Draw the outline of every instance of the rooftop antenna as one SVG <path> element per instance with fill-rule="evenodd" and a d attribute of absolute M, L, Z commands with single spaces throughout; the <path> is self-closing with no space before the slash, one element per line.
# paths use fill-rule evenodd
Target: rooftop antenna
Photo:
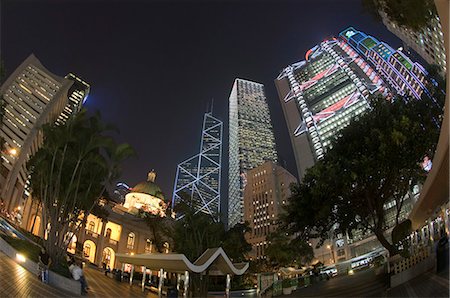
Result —
<path fill-rule="evenodd" d="M 211 111 L 210 112 L 212 116 L 213 110 L 214 98 L 212 98 L 211 103 L 211 109 L 210 107 Z"/>

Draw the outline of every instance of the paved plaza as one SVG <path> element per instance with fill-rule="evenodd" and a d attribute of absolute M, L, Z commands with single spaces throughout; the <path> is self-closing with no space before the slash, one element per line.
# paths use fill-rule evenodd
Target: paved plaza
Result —
<path fill-rule="evenodd" d="M 42 283 L 37 277 L 18 264 L 13 260 L 0 252 L 0 297 L 74 297 L 74 295 Z M 96 269 L 86 268 L 84 271 L 90 288 L 87 297 L 157 297 L 157 294 L 147 290 L 143 294 L 140 288 L 136 283 L 132 286 L 125 282 L 118 282 L 109 277 L 104 276 L 104 274 Z"/>
<path fill-rule="evenodd" d="M 0 253 L 0 297 L 69 297 L 71 295 L 42 283 L 37 276 L 31 273 L 1 252 Z"/>
<path fill-rule="evenodd" d="M 306 288 L 302 288 L 285 297 L 449 297 L 449 280 L 448 269 L 445 273 L 436 274 L 432 270 L 395 288 L 388 289 L 386 277 L 382 275 L 375 275 L 373 268 L 361 271 L 357 272 L 353 275 L 349 276 L 336 277 L 326 281 L 322 281 Z"/>

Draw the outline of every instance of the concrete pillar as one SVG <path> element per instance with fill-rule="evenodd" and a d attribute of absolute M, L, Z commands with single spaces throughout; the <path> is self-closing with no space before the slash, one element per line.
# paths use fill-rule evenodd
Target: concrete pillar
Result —
<path fill-rule="evenodd" d="M 160 277 L 159 281 L 158 292 L 158 297 L 161 298 L 162 296 L 162 290 L 164 279 L 164 270 L 161 268 L 159 272 L 159 277 Z"/>
<path fill-rule="evenodd" d="M 180 291 L 181 276 L 181 275 L 180 273 L 177 273 L 177 289 L 176 287 L 178 294 Z"/>
<path fill-rule="evenodd" d="M 259 272 L 257 275 L 257 297 L 261 297 L 261 275 Z"/>
<path fill-rule="evenodd" d="M 146 268 L 144 265 L 143 273 L 142 282 L 142 286 L 141 284 L 142 288 L 142 292 L 146 291 L 145 290 L 145 286 L 146 274 Z"/>
<path fill-rule="evenodd" d="M 226 288 L 225 293 L 226 291 L 226 297 L 229 298 L 230 296 L 231 280 L 230 274 L 227 274 L 226 277 Z"/>
<path fill-rule="evenodd" d="M 444 221 L 445 231 L 448 235 L 450 231 L 449 230 L 449 215 L 447 213 L 447 207 L 446 205 L 443 209 Z"/>
<path fill-rule="evenodd" d="M 190 272 L 186 271 L 185 270 L 184 289 L 183 297 L 186 298 L 188 297 L 189 285 L 189 273 Z"/>
<path fill-rule="evenodd" d="M 129 281 L 131 287 L 132 285 L 133 280 L 134 268 L 135 266 L 133 265 L 131 265 L 131 271 Z"/>

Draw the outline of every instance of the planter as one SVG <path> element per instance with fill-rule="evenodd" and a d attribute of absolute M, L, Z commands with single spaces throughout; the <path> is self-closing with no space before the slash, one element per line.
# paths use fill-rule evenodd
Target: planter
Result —
<path fill-rule="evenodd" d="M 286 288 L 283 288 L 283 295 L 290 295 L 292 292 L 292 288 L 290 287 Z"/>
<path fill-rule="evenodd" d="M 76 295 L 81 295 L 81 289 L 79 281 L 74 280 L 60 275 L 52 271 L 49 271 L 48 281 L 50 285 Z M 0 250 L 6 255 L 12 259 L 16 261 L 18 251 L 16 250 L 3 239 L 0 236 Z M 17 264 L 20 265 L 35 275 L 39 274 L 38 269 L 38 264 L 28 259 L 26 259 Z"/>

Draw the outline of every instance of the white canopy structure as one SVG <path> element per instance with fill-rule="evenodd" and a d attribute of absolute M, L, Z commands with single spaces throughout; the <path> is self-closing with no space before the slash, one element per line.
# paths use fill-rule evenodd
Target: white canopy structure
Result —
<path fill-rule="evenodd" d="M 207 249 L 194 263 L 191 263 L 184 254 L 167 254 L 159 253 L 137 254 L 133 255 L 127 254 L 116 254 L 116 259 L 122 263 L 126 263 L 138 266 L 144 266 L 149 269 L 156 270 L 164 269 L 164 271 L 176 273 L 183 273 L 187 271 L 194 273 L 200 273 L 205 271 L 208 269 L 216 271 L 219 270 L 224 275 L 228 274 L 237 275 L 243 275 L 248 268 L 249 264 L 247 263 L 241 263 L 233 264 L 222 248 L 213 248 L 211 249 Z"/>
<path fill-rule="evenodd" d="M 127 263 L 132 265 L 133 271 L 135 266 L 142 266 L 153 271 L 159 271 L 160 280 L 158 290 L 160 298 L 162 294 L 162 289 L 164 272 L 169 272 L 183 274 L 184 286 L 184 297 L 187 297 L 187 292 L 189 284 L 189 273 L 201 273 L 209 270 L 211 275 L 226 275 L 226 295 L 229 296 L 231 280 L 230 275 L 243 275 L 250 265 L 247 263 L 237 263 L 233 264 L 222 248 L 212 248 L 207 250 L 192 264 L 184 254 L 171 254 L 155 253 L 137 254 L 133 255 L 129 254 L 116 254 L 116 259 L 123 264 Z M 145 269 L 142 284 L 142 288 L 144 291 Z M 131 273 L 130 284 L 132 284 L 132 275 Z M 178 283 L 180 282 L 181 278 L 179 278 Z"/>

